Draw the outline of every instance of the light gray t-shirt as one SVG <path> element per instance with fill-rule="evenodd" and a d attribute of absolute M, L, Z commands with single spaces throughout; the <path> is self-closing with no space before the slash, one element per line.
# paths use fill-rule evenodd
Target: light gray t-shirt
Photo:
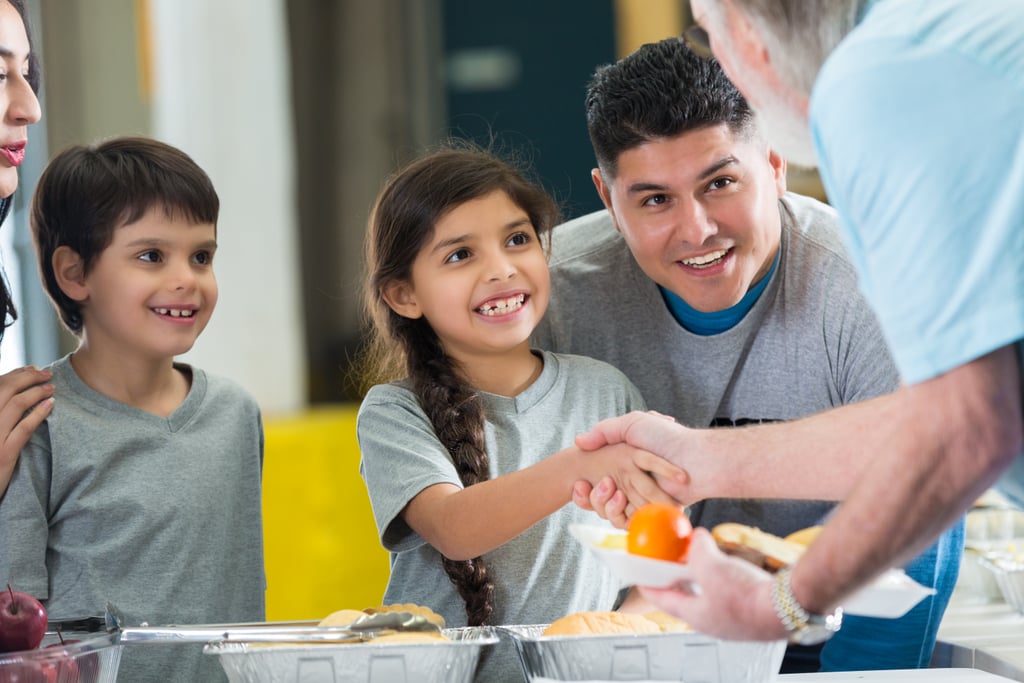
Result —
<path fill-rule="evenodd" d="M 183 364 L 176 366 L 193 377 L 185 401 L 166 419 L 110 399 L 82 383 L 66 357 L 51 365 L 56 401 L 53 411 L 23 450 L 6 494 L 0 500 L 0 577 L 10 578 L 16 587 L 39 597 L 53 619 L 102 615 L 108 601 L 122 611 L 127 625 L 199 624 L 265 620 L 261 500 L 263 437 L 260 411 L 254 400 L 238 385 Z M 202 653 L 202 645 L 128 645 L 124 649 L 118 679 L 129 683 L 227 680 L 217 658 Z"/>
<path fill-rule="evenodd" d="M 462 486 L 447 449 L 438 441 L 430 422 L 411 391 L 402 382 L 372 387 L 360 407 L 356 429 L 362 454 L 361 472 L 365 480 L 382 543 L 391 553 L 391 575 L 383 601 L 387 603 L 415 603 L 432 607 L 453 627 L 466 625 L 465 604 L 443 570 L 440 554 L 404 522 L 400 513 L 414 496 L 431 485 L 445 483 Z M 535 383 L 514 398 L 483 393 L 486 418 L 485 435 L 491 479 L 525 468 L 572 444 L 574 437 L 605 418 L 645 407 L 638 391 L 617 369 L 593 359 L 543 352 L 544 369 Z M 545 624 L 572 612 L 612 608 L 620 585 L 601 562 L 569 534 L 570 523 L 605 524 L 594 514 L 568 504 L 484 557 L 495 581 L 495 608 L 490 624 Z M 523 673 L 510 643 L 504 638 L 478 675 L 480 681 L 521 681 Z"/>
<path fill-rule="evenodd" d="M 790 420 L 893 391 L 898 387 L 898 375 L 876 320 L 857 290 L 855 272 L 845 257 L 834 211 L 826 205 L 801 195 L 788 194 L 779 202 L 782 221 L 781 259 L 774 276 L 754 306 L 736 326 L 717 335 L 701 336 L 684 329 L 671 314 L 655 282 L 642 271 L 606 211 L 596 212 L 557 227 L 552 233 L 552 299 L 545 317 L 532 339 L 536 346 L 559 352 L 587 355 L 610 363 L 625 373 L 640 390 L 649 408 L 674 416 L 682 424 L 698 427 Z M 780 535 L 817 523 L 832 507 L 830 503 L 715 499 L 692 506 L 693 523 L 708 527 L 727 521 L 749 524 Z"/>

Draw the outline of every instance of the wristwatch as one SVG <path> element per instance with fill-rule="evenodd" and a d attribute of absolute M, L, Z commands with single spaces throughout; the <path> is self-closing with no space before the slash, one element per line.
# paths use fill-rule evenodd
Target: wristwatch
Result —
<path fill-rule="evenodd" d="M 798 602 L 793 594 L 790 580 L 791 568 L 787 567 L 779 571 L 776 576 L 772 594 L 773 605 L 777 615 L 789 634 L 788 640 L 791 644 L 812 645 L 821 643 L 829 639 L 831 635 L 840 629 L 842 620 L 842 607 L 837 608 L 832 614 L 818 615 L 809 614 Z"/>

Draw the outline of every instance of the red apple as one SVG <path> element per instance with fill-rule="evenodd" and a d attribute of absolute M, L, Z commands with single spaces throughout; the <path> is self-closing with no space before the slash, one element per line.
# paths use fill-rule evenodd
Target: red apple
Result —
<path fill-rule="evenodd" d="M 55 683 L 59 680 L 57 667 L 53 664 L 48 662 L 38 662 L 27 661 L 0 666 L 0 683 Z"/>
<path fill-rule="evenodd" d="M 13 590 L 8 582 L 6 592 L 0 592 L 0 653 L 34 649 L 39 646 L 45 634 L 48 621 L 47 612 L 40 602 L 27 593 Z"/>
<path fill-rule="evenodd" d="M 61 641 L 44 646 L 43 650 L 55 649 L 60 648 L 61 652 L 57 654 L 57 659 L 49 659 L 49 664 L 53 668 L 55 681 L 62 683 L 80 683 L 84 681 L 95 681 L 95 671 L 90 679 L 81 676 L 78 658 L 67 651 L 66 646 L 80 641 L 73 639 L 65 640 L 59 630 L 57 634 Z M 94 655 L 90 654 L 84 657 L 87 658 Z"/>

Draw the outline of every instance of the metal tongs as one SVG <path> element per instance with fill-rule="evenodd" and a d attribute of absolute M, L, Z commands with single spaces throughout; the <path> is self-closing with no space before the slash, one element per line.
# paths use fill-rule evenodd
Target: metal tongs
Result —
<path fill-rule="evenodd" d="M 174 625 L 153 627 L 145 624 L 137 627 L 125 627 L 123 614 L 108 602 L 104 621 L 108 630 L 120 630 L 122 642 L 147 643 L 172 643 L 224 641 L 235 642 L 318 643 L 351 643 L 371 641 L 377 637 L 398 632 L 431 632 L 440 634 L 441 629 L 422 615 L 405 612 L 379 612 L 363 616 L 347 626 L 318 627 L 316 621 L 278 622 L 181 626 Z"/>

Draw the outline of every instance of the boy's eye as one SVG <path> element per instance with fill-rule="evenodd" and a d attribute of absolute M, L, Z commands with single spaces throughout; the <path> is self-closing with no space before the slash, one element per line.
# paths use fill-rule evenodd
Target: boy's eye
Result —
<path fill-rule="evenodd" d="M 511 236 L 505 246 L 521 246 L 530 243 L 531 239 L 530 235 L 524 232 L 517 232 Z"/>
<path fill-rule="evenodd" d="M 211 265 L 213 258 L 213 253 L 209 251 L 204 250 L 196 253 L 193 257 L 194 262 L 199 265 Z"/>
<path fill-rule="evenodd" d="M 147 262 L 156 263 L 161 261 L 161 256 L 159 252 L 155 250 L 150 250 L 142 253 L 138 256 L 139 260 L 145 261 Z"/>
<path fill-rule="evenodd" d="M 445 261 L 445 263 L 452 263 L 456 262 L 461 261 L 469 257 L 472 253 L 466 248 L 460 248 L 449 255 Z"/>

